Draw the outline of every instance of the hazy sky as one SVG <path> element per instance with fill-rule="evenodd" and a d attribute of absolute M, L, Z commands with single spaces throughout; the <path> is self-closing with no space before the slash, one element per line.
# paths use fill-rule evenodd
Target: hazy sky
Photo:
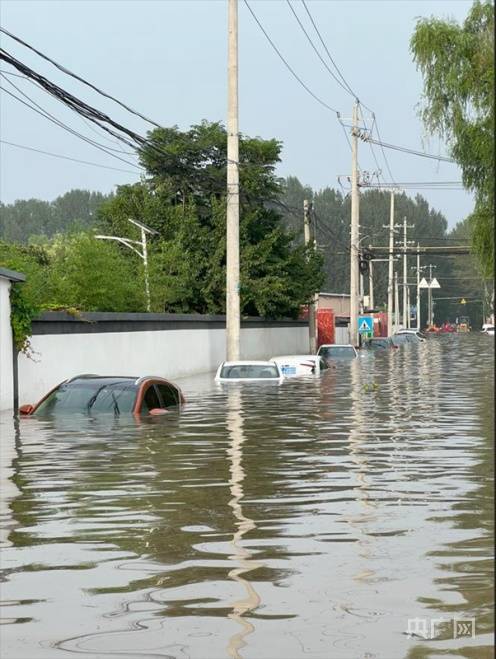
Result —
<path fill-rule="evenodd" d="M 1 0 L 1 25 L 102 89 L 165 126 L 178 125 L 182 130 L 203 119 L 226 121 L 227 4 L 224 0 L 86 1 Z M 355 0 L 308 0 L 307 4 L 336 63 L 359 98 L 375 112 L 383 141 L 435 153 L 446 153 L 444 146 L 426 134 L 416 112 L 423 85 L 409 52 L 409 41 L 418 17 L 431 15 L 463 21 L 472 3 L 465 0 Z M 248 135 L 279 139 L 284 145 L 279 175 L 294 175 L 315 189 L 338 186 L 337 175 L 350 173 L 350 148 L 335 115 L 318 104 L 294 79 L 267 42 L 242 0 L 239 4 L 239 63 L 240 131 Z M 26 151 L 1 143 L 0 195 L 3 202 L 34 197 L 49 200 L 75 187 L 108 192 L 118 184 L 134 182 L 140 175 L 98 168 Z M 348 120 L 354 100 L 330 76 L 305 38 L 285 0 L 249 0 L 252 7 L 282 54 L 311 90 Z M 0 134 L 2 140 L 134 172 L 134 168 L 111 157 L 41 117 L 6 94 L 1 93 Z M 70 78 L 16 42 L 2 35 L 1 44 L 7 51 L 53 81 L 142 134 L 151 126 Z M 460 170 L 452 164 L 386 151 L 395 181 L 460 181 Z M 48 111 L 78 131 L 111 148 L 124 149 L 28 81 L 9 76 L 20 89 Z M 444 212 L 451 226 L 471 212 L 472 197 L 463 191 L 424 191 L 419 191 L 437 209 Z M 359 142 L 359 162 L 362 170 L 377 170 L 369 146 Z M 301 2 L 292 3 L 308 30 L 312 29 Z M 378 146 L 374 149 L 385 178 L 390 178 Z M 19 95 L 3 78 L 2 87 Z M 9 65 L 1 63 L 1 71 L 14 71 Z M 117 154 L 136 163 L 135 157 Z"/>

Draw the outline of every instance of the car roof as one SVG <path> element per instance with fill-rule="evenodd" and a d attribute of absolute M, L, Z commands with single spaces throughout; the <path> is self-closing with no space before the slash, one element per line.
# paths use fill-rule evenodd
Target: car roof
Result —
<path fill-rule="evenodd" d="M 100 384 L 110 384 L 125 383 L 138 385 L 148 380 L 151 380 L 160 382 L 169 383 L 169 381 L 160 376 L 146 375 L 148 376 L 116 376 L 87 374 L 81 374 L 65 380 L 62 384 L 69 384 L 82 381 L 93 382 Z"/>
<path fill-rule="evenodd" d="M 290 360 L 313 359 L 313 360 L 317 359 L 318 355 L 312 354 L 301 354 L 296 355 L 285 355 L 274 357 L 271 359 L 274 361 L 279 360 L 283 360 L 287 361 Z"/>
<path fill-rule="evenodd" d="M 269 360 L 265 361 L 259 360 L 238 360 L 236 361 L 226 361 L 222 363 L 222 366 L 247 366 L 251 365 L 262 366 L 273 366 L 275 361 Z"/>
<path fill-rule="evenodd" d="M 322 344 L 319 348 L 320 349 L 321 348 L 340 347 L 354 348 L 355 347 L 351 344 Z"/>

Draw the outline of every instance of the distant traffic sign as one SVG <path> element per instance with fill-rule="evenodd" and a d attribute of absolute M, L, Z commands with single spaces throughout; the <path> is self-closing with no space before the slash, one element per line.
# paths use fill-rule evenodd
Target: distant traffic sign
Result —
<path fill-rule="evenodd" d="M 373 317 L 369 316 L 358 316 L 358 328 L 359 334 L 373 334 Z"/>
<path fill-rule="evenodd" d="M 466 304 L 466 302 L 465 298 L 462 298 L 460 302 L 460 304 Z"/>

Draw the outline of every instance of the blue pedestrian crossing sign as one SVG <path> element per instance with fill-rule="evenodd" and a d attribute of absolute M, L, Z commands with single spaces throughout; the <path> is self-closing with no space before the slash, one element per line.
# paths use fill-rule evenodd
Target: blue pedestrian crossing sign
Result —
<path fill-rule="evenodd" d="M 364 334 L 373 335 L 373 317 L 369 316 L 358 316 L 358 330 L 359 334 Z"/>

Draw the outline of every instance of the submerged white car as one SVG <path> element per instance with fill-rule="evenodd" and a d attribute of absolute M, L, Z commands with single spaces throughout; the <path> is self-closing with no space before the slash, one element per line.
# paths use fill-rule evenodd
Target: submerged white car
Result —
<path fill-rule="evenodd" d="M 318 350 L 317 355 L 322 357 L 326 360 L 347 360 L 356 358 L 358 354 L 354 346 L 350 344 L 322 344 Z"/>
<path fill-rule="evenodd" d="M 327 362 L 321 357 L 317 355 L 291 355 L 289 356 L 279 356 L 271 358 L 279 367 L 284 377 L 288 377 L 306 375 L 319 375 L 324 370 L 328 368 Z"/>
<path fill-rule="evenodd" d="M 220 382 L 261 381 L 271 381 L 280 382 L 283 378 L 280 368 L 274 361 L 227 361 L 222 363 L 218 369 L 215 377 L 215 381 Z"/>

